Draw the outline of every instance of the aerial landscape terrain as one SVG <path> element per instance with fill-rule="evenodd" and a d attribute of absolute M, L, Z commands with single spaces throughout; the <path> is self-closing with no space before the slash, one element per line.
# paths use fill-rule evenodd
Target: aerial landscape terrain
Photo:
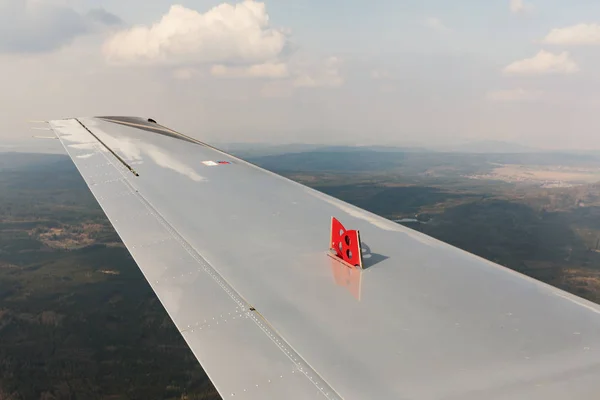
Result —
<path fill-rule="evenodd" d="M 305 400 L 600 400 L 600 134 L 600 0 L 403 0 L 358 1 L 346 0 L 0 0 L 0 110 L 0 400 Z"/>
<path fill-rule="evenodd" d="M 216 399 L 220 398 L 171 321 L 67 156 L 0 152 L 0 399 Z M 600 302 L 600 156 L 589 153 L 459 153 L 377 148 L 321 147 L 281 154 L 274 151 L 235 152 L 251 162 L 485 258 L 595 302 Z"/>

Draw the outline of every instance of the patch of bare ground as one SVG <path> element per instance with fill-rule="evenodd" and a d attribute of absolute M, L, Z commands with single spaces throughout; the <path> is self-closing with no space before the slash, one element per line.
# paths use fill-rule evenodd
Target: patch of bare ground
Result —
<path fill-rule="evenodd" d="M 22 268 L 16 265 L 8 263 L 9 262 L 1 261 L 0 259 L 0 269 L 22 269 Z"/>
<path fill-rule="evenodd" d="M 75 249 L 91 245 L 97 242 L 97 235 L 106 230 L 107 226 L 102 224 L 92 223 L 84 223 L 80 225 L 64 225 L 59 227 L 45 228 L 36 228 L 28 232 L 30 236 L 38 240 L 48 247 L 54 249 Z"/>
<path fill-rule="evenodd" d="M 570 293 L 571 292 L 587 298 L 596 302 L 600 302 L 600 271 L 586 268 L 565 268 L 560 279 L 562 286 L 569 288 Z"/>
<path fill-rule="evenodd" d="M 120 275 L 120 273 L 119 271 L 111 270 L 100 270 L 99 272 L 104 274 L 111 275 Z"/>

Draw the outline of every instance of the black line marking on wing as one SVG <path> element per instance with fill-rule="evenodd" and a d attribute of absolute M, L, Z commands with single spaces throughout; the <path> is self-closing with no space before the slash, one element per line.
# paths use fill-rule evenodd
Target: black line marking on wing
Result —
<path fill-rule="evenodd" d="M 137 177 L 139 177 L 139 174 L 124 160 L 114 151 L 109 147 L 101 140 L 89 129 L 78 119 L 74 119 L 87 131 L 103 146 L 114 156 L 131 172 Z"/>

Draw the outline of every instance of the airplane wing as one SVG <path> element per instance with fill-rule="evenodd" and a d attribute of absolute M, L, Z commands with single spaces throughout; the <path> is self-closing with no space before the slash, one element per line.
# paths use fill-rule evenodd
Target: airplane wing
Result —
<path fill-rule="evenodd" d="M 600 392 L 600 306 L 522 275 L 262 169 L 194 139 L 147 120 L 128 117 L 97 117 L 50 121 L 50 125 L 189 346 L 224 399 L 486 399 L 597 399 Z M 328 255 L 332 216 L 349 228 L 361 231 L 364 269 L 352 268 Z"/>

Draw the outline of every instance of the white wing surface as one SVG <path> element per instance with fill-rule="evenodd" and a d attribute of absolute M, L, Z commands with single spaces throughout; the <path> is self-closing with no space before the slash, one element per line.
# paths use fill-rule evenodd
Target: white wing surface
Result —
<path fill-rule="evenodd" d="M 99 117 L 50 121 L 51 126 L 189 346 L 224 399 L 462 399 L 597 399 L 600 392 L 600 306 L 519 274 L 269 172 L 160 125 L 138 118 Z M 364 255 L 365 270 L 350 269 L 327 256 L 332 215 L 350 228 L 359 230 L 368 253 Z"/>

